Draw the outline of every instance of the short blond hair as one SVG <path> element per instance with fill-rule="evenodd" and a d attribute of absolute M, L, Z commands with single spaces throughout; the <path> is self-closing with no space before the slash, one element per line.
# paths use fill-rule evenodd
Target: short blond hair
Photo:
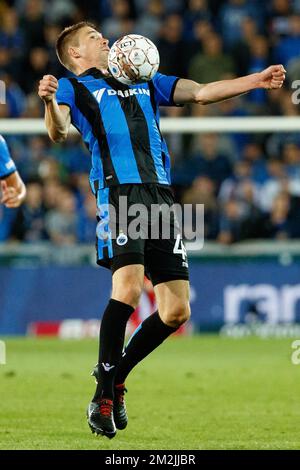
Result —
<path fill-rule="evenodd" d="M 70 57 L 68 53 L 68 48 L 70 43 L 75 37 L 79 30 L 85 27 L 90 27 L 96 29 L 95 25 L 91 23 L 86 21 L 80 22 L 65 28 L 59 35 L 56 42 L 56 53 L 59 60 L 61 64 L 69 70 L 73 72 L 74 70 L 70 60 Z"/>

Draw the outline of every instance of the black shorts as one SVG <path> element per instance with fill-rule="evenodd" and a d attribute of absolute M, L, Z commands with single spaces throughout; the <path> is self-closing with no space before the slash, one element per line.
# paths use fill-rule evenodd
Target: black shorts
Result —
<path fill-rule="evenodd" d="M 145 268 L 145 274 L 151 281 L 153 285 L 173 280 L 189 280 L 186 251 L 181 238 L 179 227 L 176 217 L 171 210 L 166 226 L 165 219 L 161 212 L 162 206 L 166 209 L 175 203 L 173 192 L 169 186 L 156 184 L 124 184 L 97 190 L 97 235 L 96 239 L 97 257 L 97 264 L 109 268 L 113 273 L 119 268 L 133 264 L 142 264 Z M 142 204 L 142 216 L 138 209 L 137 204 Z M 166 235 L 164 229 L 168 225 L 170 233 Z M 130 208 L 136 210 L 130 215 Z"/>

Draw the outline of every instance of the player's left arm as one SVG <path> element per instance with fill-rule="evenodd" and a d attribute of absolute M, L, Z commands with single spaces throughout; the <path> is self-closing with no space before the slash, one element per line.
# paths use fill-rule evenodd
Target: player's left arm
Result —
<path fill-rule="evenodd" d="M 204 105 L 210 104 L 232 98 L 259 88 L 270 90 L 278 89 L 282 87 L 285 79 L 285 75 L 286 71 L 282 65 L 274 65 L 269 67 L 261 72 L 230 80 L 225 80 L 203 84 L 199 84 L 196 82 L 191 80 L 183 79 L 178 80 L 174 93 L 174 103 L 179 104 L 196 103 Z"/>
<path fill-rule="evenodd" d="M 4 179 L 1 180 L 1 186 L 2 196 L 0 202 L 8 208 L 16 208 L 20 206 L 23 202 L 26 196 L 26 189 L 25 185 L 18 172 L 16 171 Z"/>

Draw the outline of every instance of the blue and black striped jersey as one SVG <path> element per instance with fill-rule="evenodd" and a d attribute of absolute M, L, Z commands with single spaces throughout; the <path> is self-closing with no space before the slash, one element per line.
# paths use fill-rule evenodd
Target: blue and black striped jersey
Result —
<path fill-rule="evenodd" d="M 92 156 L 92 167 L 90 175 L 91 186 L 95 191 L 95 185 L 100 188 L 131 183 L 153 183 L 170 185 L 170 158 L 166 143 L 160 132 L 159 125 L 159 105 L 168 106 L 174 106 L 173 95 L 178 78 L 157 73 L 151 81 L 135 85 L 126 86 L 111 77 L 107 78 L 97 68 L 92 68 L 76 78 L 63 78 L 59 80 L 59 86 L 56 96 L 58 104 L 65 104 L 70 107 L 72 124 L 79 130 Z"/>
<path fill-rule="evenodd" d="M 10 155 L 5 139 L 0 135 L 0 178 L 4 178 L 15 172 L 17 170 L 15 165 Z"/>

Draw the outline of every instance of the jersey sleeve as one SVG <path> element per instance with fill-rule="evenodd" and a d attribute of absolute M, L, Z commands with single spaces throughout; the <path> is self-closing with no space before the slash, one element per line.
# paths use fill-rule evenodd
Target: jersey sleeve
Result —
<path fill-rule="evenodd" d="M 155 98 L 158 105 L 167 106 L 178 106 L 174 101 L 174 94 L 175 88 L 179 78 L 175 76 L 170 76 L 164 75 L 160 73 L 156 73 L 152 80 L 154 86 L 155 92 Z"/>
<path fill-rule="evenodd" d="M 6 178 L 17 170 L 15 164 L 10 155 L 6 142 L 2 136 L 0 136 L 0 179 Z"/>
<path fill-rule="evenodd" d="M 61 78 L 58 82 L 58 89 L 56 93 L 56 99 L 58 104 L 61 104 L 69 106 L 71 110 L 72 110 L 74 103 L 74 90 L 69 80 L 65 78 Z"/>

